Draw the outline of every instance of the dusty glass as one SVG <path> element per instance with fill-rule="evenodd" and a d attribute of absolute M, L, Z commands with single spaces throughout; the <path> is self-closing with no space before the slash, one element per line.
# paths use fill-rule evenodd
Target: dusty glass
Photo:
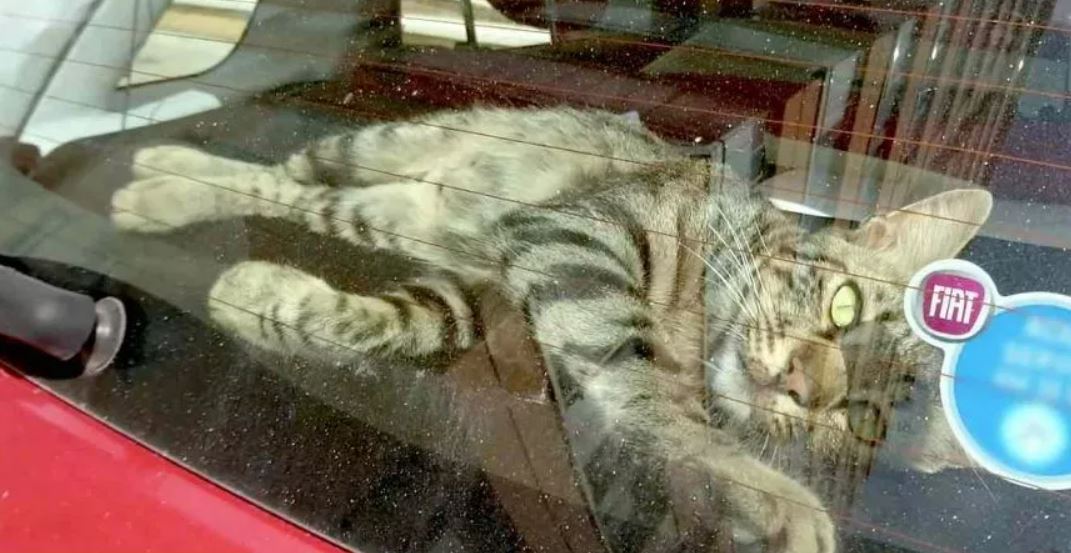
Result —
<path fill-rule="evenodd" d="M 583 409 L 564 409 L 550 345 L 532 340 L 524 313 L 493 292 L 475 299 L 479 335 L 469 350 L 418 360 L 356 354 L 328 360 L 268 351 L 222 330 L 213 320 L 214 309 L 241 309 L 210 295 L 221 274 L 244 261 L 261 260 L 298 268 L 347 293 L 374 296 L 426 269 L 402 254 L 364 249 L 290 221 L 257 216 L 208 220 L 148 234 L 115 227 L 116 216 L 154 218 L 112 198 L 145 171 L 163 171 L 138 153 L 159 144 L 183 144 L 217 156 L 264 166 L 277 165 L 314 140 L 384 122 L 475 106 L 589 108 L 619 113 L 711 167 L 708 194 L 719 194 L 725 178 L 741 179 L 799 221 L 799 231 L 850 231 L 866 220 L 946 190 L 975 186 L 993 194 L 993 211 L 961 256 L 988 272 L 1003 296 L 1036 290 L 1071 295 L 1071 160 L 1071 3 L 1062 1 L 978 0 L 840 2 L 803 0 L 736 1 L 286 0 L 89 0 L 0 4 L 0 131 L 7 157 L 0 180 L 0 263 L 68 289 L 122 299 L 131 315 L 130 333 L 115 365 L 94 378 L 75 378 L 78 368 L 0 341 L 2 362 L 172 459 L 302 526 L 359 551 L 750 551 L 764 548 L 718 524 L 697 531 L 688 521 L 688 501 L 707 501 L 717 511 L 721 486 L 690 475 L 654 477 L 586 421 Z M 837 530 L 838 551 L 1071 552 L 1071 491 L 1035 489 L 993 474 L 969 458 L 931 460 L 958 467 L 929 473 L 907 467 L 939 398 L 940 355 L 934 356 L 909 401 L 889 400 L 898 423 L 874 429 L 857 419 L 850 439 L 873 440 L 873 455 L 824 464 L 797 446 L 762 446 L 755 454 L 815 489 Z M 179 171 L 192 190 L 225 195 L 228 189 L 193 166 Z M 384 166 L 338 158 L 325 160 L 362 175 L 383 174 Z M 398 175 L 435 193 L 444 183 L 426 175 Z M 837 297 L 850 326 L 856 301 L 850 290 Z M 593 467 L 578 461 L 597 449 L 613 464 Z M 1070 388 L 1053 407 L 1071 413 Z M 679 488 L 646 494 L 671 479 Z M 480 140 L 525 140 L 481 133 Z"/>

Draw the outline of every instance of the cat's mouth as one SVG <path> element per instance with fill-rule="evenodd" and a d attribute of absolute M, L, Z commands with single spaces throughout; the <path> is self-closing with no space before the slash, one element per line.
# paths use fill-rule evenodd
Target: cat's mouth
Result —
<path fill-rule="evenodd" d="M 708 362 L 708 385 L 711 398 L 711 406 L 717 419 L 742 427 L 748 427 L 760 431 L 776 441 L 789 441 L 806 436 L 807 415 L 776 387 L 756 381 L 752 376 L 742 352 L 742 347 L 737 340 L 729 340 Z"/>

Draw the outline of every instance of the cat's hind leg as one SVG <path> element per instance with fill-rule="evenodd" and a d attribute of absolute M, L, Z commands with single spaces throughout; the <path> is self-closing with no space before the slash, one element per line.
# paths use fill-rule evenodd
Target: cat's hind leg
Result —
<path fill-rule="evenodd" d="M 119 229 L 143 232 L 162 232 L 186 225 L 250 214 L 257 209 L 251 205 L 257 192 L 267 191 L 274 172 L 262 165 L 216 156 L 192 147 L 181 145 L 160 145 L 140 149 L 134 153 L 131 165 L 133 180 L 113 194 L 111 201 L 111 219 Z"/>
<path fill-rule="evenodd" d="M 135 157 L 135 180 L 112 196 L 112 221 L 119 229 L 142 232 L 163 232 L 194 223 L 248 216 L 258 216 L 287 219 L 320 233 L 338 237 L 360 246 L 406 251 L 423 259 L 428 257 L 421 243 L 436 243 L 441 199 L 435 185 L 408 181 L 357 188 L 301 184 L 278 168 L 222 158 L 186 146 L 159 146 L 139 151 Z"/>
<path fill-rule="evenodd" d="M 451 151 L 450 145 L 458 139 L 459 132 L 428 123 L 403 121 L 373 124 L 353 131 L 321 138 L 290 156 L 280 167 L 293 179 L 301 183 L 356 186 L 389 183 L 405 176 L 418 176 L 428 172 L 428 168 L 436 166 L 443 158 L 445 152 Z"/>
<path fill-rule="evenodd" d="M 419 357 L 467 349 L 474 341 L 476 333 L 472 309 L 460 284 L 446 275 L 423 276 L 377 296 L 348 293 L 335 289 L 321 279 L 291 267 L 258 261 L 242 262 L 226 271 L 217 280 L 210 291 L 208 305 L 211 318 L 229 333 L 270 351 L 299 356 L 343 361 L 358 358 L 367 353 Z"/>

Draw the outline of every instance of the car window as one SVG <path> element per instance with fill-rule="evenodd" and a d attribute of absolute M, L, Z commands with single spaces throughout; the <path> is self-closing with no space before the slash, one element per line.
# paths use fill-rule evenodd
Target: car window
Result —
<path fill-rule="evenodd" d="M 134 57 L 129 74 L 121 79 L 118 86 L 123 87 L 172 78 L 195 75 L 209 69 L 225 59 L 245 33 L 253 10 L 256 4 L 255 0 L 214 2 L 210 0 L 173 1 L 156 21 L 150 34 L 141 45 Z"/>
<path fill-rule="evenodd" d="M 0 264 L 63 289 L 123 302 L 129 320 L 113 364 L 96 375 L 9 338 L 0 339 L 0 359 L 62 398 L 193 471 L 341 545 L 358 551 L 876 551 L 1065 552 L 1071 542 L 1071 388 L 1068 166 L 1071 6 L 1062 0 L 670 2 L 366 0 L 101 1 L 0 4 L 8 35 L 1 39 L 0 129 L 7 158 L 1 179 Z"/>

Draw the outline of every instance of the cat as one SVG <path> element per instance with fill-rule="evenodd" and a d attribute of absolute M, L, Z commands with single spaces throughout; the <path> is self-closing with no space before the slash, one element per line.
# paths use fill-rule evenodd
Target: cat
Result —
<path fill-rule="evenodd" d="M 595 110 L 473 108 L 378 124 L 321 139 L 275 166 L 221 158 L 184 145 L 156 145 L 134 153 L 134 180 L 113 194 L 111 218 L 118 229 L 156 233 L 195 223 L 244 216 L 282 218 L 365 247 L 401 252 L 426 264 L 422 274 L 374 297 L 340 292 L 321 279 L 288 266 L 259 261 L 245 261 L 226 270 L 212 286 L 208 304 L 212 319 L 227 331 L 257 346 L 281 353 L 345 361 L 369 354 L 420 357 L 468 349 L 479 335 L 472 298 L 487 287 L 496 287 L 524 312 L 545 359 L 560 408 L 581 410 L 648 470 L 658 471 L 677 461 L 704 476 L 720 509 L 697 510 L 711 528 L 727 521 L 736 539 L 764 543 L 769 551 L 828 553 L 837 549 L 833 519 L 813 489 L 760 459 L 768 442 L 800 445 L 816 455 L 833 457 L 847 448 L 869 451 L 884 435 L 890 407 L 907 397 L 915 380 L 924 378 L 933 353 L 910 333 L 902 313 L 902 284 L 929 261 L 957 255 L 987 218 L 992 201 L 982 189 L 944 192 L 865 222 L 858 228 L 800 232 L 798 224 L 724 169 L 720 193 L 710 194 L 711 165 L 706 160 L 688 157 L 630 118 Z M 946 429 L 935 427 L 932 453 L 952 442 Z M 919 462 L 920 467 L 935 471 L 942 462 Z"/>

